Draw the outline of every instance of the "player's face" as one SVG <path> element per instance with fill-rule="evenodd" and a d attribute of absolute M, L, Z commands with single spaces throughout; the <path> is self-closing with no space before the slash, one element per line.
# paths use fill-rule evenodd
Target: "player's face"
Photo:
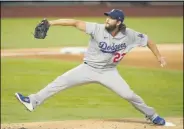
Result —
<path fill-rule="evenodd" d="M 118 25 L 118 21 L 115 19 L 110 18 L 112 17 L 107 17 L 107 18 L 105 22 L 105 28 L 109 31 L 111 31 L 115 29 Z"/>

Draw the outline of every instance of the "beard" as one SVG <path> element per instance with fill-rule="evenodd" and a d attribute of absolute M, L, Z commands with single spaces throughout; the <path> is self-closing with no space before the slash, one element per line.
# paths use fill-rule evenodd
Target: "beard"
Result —
<path fill-rule="evenodd" d="M 111 32 L 116 29 L 116 25 L 111 25 L 107 24 L 110 26 L 105 26 L 105 29 L 109 32 Z"/>

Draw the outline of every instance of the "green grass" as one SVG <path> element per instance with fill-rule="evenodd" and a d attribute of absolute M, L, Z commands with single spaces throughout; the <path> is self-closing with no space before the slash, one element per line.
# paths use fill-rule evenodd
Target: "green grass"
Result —
<path fill-rule="evenodd" d="M 75 46 L 87 46 L 89 37 L 88 35 L 74 28 L 70 27 L 51 27 L 49 30 L 47 38 L 43 40 L 38 40 L 33 38 L 32 31 L 33 33 L 35 27 L 42 18 L 3 18 L 5 19 L 1 19 L 1 48 L 29 48 L 52 47 Z M 183 34 L 183 22 L 182 17 L 167 17 L 162 18 L 158 17 L 152 18 L 137 18 L 127 17 L 125 21 L 128 27 L 135 29 L 137 31 L 148 34 L 149 37 L 157 43 L 183 43 L 183 38 L 182 40 Z M 76 19 L 79 19 L 87 21 L 95 22 L 104 23 L 105 19 L 105 17 L 99 17 L 81 18 L 77 17 Z M 50 20 L 59 19 L 57 18 L 47 18 Z"/>
<path fill-rule="evenodd" d="M 1 117 L 2 123 L 13 122 L 43 121 L 56 120 L 82 119 L 103 118 L 112 118 L 135 117 L 145 117 L 136 110 L 126 101 L 118 96 L 113 92 L 107 89 L 100 85 L 94 84 L 90 84 L 72 88 L 64 91 L 54 96 L 49 99 L 42 105 L 38 107 L 35 111 L 31 113 L 26 110 L 16 99 L 14 95 L 15 92 L 20 92 L 26 95 L 33 93 L 35 93 L 39 90 L 44 87 L 58 76 L 80 64 L 79 62 L 64 62 L 56 60 L 25 59 L 21 59 L 1 58 Z M 156 109 L 159 114 L 166 117 L 171 116 L 177 116 L 181 117 L 183 113 L 183 101 L 182 97 L 183 93 L 182 87 L 183 83 L 182 77 L 183 71 L 171 71 L 152 69 L 143 69 L 132 67 L 119 66 L 118 68 L 120 73 L 123 77 L 128 83 L 134 91 L 144 99 L 148 105 L 152 106 Z"/>

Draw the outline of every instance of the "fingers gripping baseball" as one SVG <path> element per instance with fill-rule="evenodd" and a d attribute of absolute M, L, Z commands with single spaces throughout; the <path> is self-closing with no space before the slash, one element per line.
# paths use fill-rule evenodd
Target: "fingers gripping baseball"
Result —
<path fill-rule="evenodd" d="M 162 67 L 166 66 L 167 63 L 166 62 L 165 57 L 161 57 L 157 60 L 160 62 L 160 66 Z"/>

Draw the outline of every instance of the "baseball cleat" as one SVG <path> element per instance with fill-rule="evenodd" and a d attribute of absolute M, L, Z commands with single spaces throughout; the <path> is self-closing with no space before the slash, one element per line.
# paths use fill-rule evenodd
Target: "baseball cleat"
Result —
<path fill-rule="evenodd" d="M 156 118 L 152 120 L 153 123 L 157 125 L 165 125 L 165 123 L 166 123 L 164 119 L 159 116 L 156 117 Z"/>
<path fill-rule="evenodd" d="M 34 109 L 29 97 L 26 97 L 19 93 L 15 93 L 16 98 L 30 111 L 32 112 Z"/>
<path fill-rule="evenodd" d="M 153 124 L 158 125 L 165 125 L 166 121 L 164 119 L 157 115 L 153 115 L 152 117 L 147 117 L 147 116 L 145 117 L 153 123 Z"/>

